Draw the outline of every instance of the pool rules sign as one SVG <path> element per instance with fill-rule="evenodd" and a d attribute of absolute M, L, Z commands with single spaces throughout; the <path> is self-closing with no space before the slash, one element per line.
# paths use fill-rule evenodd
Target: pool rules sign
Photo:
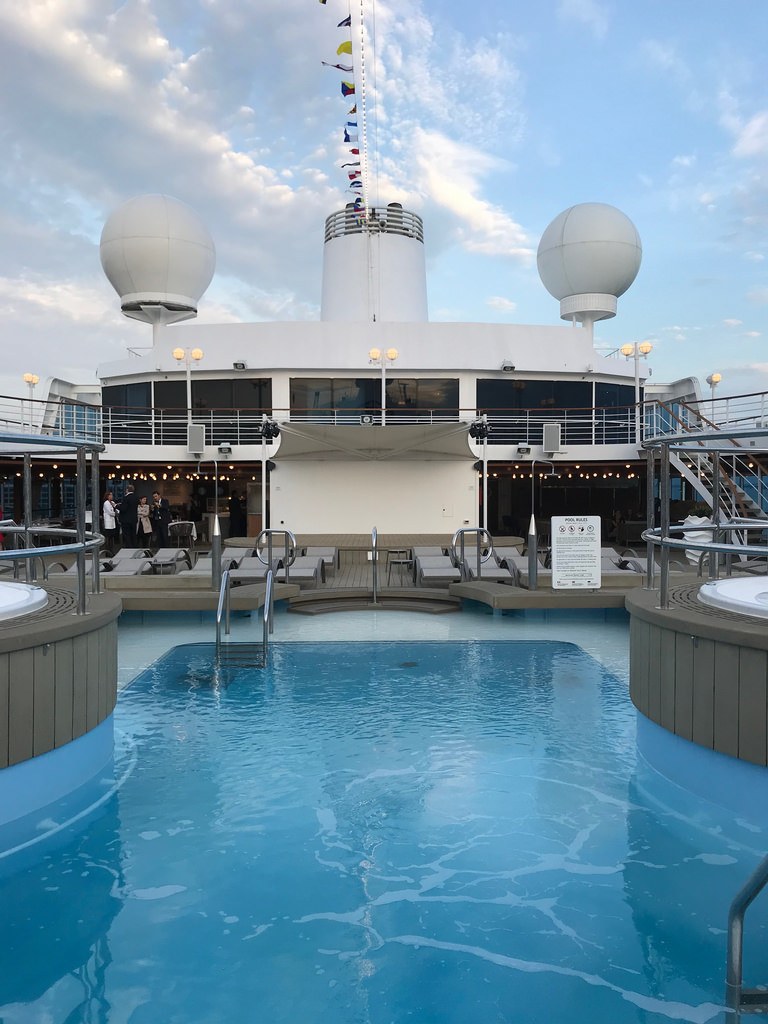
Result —
<path fill-rule="evenodd" d="M 599 516 L 556 516 L 551 519 L 552 567 L 552 589 L 595 589 L 601 587 L 601 521 Z"/>

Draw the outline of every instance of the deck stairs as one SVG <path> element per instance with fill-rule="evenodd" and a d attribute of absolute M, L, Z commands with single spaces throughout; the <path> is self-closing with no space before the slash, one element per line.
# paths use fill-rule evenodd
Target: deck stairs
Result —
<path fill-rule="evenodd" d="M 761 520 L 768 520 L 768 471 L 757 453 L 745 448 L 738 438 L 728 436 L 727 424 L 722 427 L 694 407 L 681 402 L 675 409 L 665 403 L 659 403 L 671 428 L 690 435 L 701 449 L 689 448 L 683 453 L 670 450 L 670 462 L 690 484 L 703 501 L 712 509 L 718 507 L 723 521 L 738 518 Z M 720 454 L 718 494 L 714 494 L 714 477 L 711 451 L 711 432 L 713 428 L 721 433 L 730 448 Z M 698 440 L 696 435 L 704 431 L 710 435 L 709 441 Z"/>
<path fill-rule="evenodd" d="M 743 518 L 768 520 L 768 513 L 754 498 L 762 496 L 764 503 L 767 495 L 761 495 L 762 474 L 756 487 L 750 487 L 751 495 L 740 481 L 756 475 L 757 466 L 753 457 L 749 460 L 729 454 L 721 457 L 719 474 L 720 478 L 717 501 L 723 519 Z M 715 508 L 715 503 L 712 459 L 707 452 L 688 452 L 683 456 L 670 450 L 670 463 L 691 485 L 702 500 L 711 508 Z"/>
<path fill-rule="evenodd" d="M 217 667 L 227 673 L 249 668 L 264 668 L 263 645 L 259 642 L 229 642 L 221 643 L 217 657 Z"/>

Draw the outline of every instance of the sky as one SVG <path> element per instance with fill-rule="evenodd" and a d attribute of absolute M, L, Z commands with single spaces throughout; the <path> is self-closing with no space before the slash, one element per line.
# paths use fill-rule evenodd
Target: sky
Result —
<path fill-rule="evenodd" d="M 643 242 L 643 263 L 634 285 L 619 300 L 618 317 L 596 325 L 596 346 L 609 351 L 629 341 L 651 340 L 653 381 L 722 373 L 718 395 L 768 390 L 768 99 L 765 70 L 768 6 L 761 0 L 540 0 L 533 4 L 506 0 L 351 0 L 357 65 L 363 14 L 369 199 L 374 202 L 400 201 L 424 219 L 430 320 L 559 324 L 559 306 L 539 281 L 535 256 L 541 234 L 558 213 L 579 202 L 606 202 L 631 218 Z M 335 50 L 350 31 L 336 27 L 350 12 L 349 0 L 67 0 L 0 0 L 0 81 L 3 158 L 0 176 L 0 394 L 22 395 L 24 372 L 94 384 L 96 365 L 151 343 L 149 328 L 125 318 L 100 266 L 99 237 L 108 215 L 129 197 L 161 192 L 185 201 L 199 213 L 217 244 L 217 275 L 200 303 L 200 323 L 319 318 L 324 218 L 349 201 L 342 133 L 350 102 L 340 95 L 341 73 L 320 63 L 348 61 Z"/>

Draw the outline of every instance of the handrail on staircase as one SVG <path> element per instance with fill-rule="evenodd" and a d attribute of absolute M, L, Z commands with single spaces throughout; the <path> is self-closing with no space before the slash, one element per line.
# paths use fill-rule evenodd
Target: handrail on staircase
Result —
<path fill-rule="evenodd" d="M 768 992 L 765 988 L 744 990 L 743 985 L 743 933 L 744 917 L 747 909 L 768 884 L 768 856 L 766 856 L 736 895 L 730 906 L 728 918 L 727 958 L 726 971 L 726 1003 L 728 1007 L 737 1011 L 743 1008 L 768 1010 Z"/>
<path fill-rule="evenodd" d="M 371 534 L 372 575 L 372 602 L 374 605 L 378 603 L 378 534 L 377 529 L 374 525 Z"/>
<path fill-rule="evenodd" d="M 451 541 L 451 554 L 454 562 L 460 569 L 463 580 L 470 577 L 465 555 L 465 538 L 469 535 L 475 536 L 477 578 L 481 578 L 482 572 L 482 564 L 488 561 L 493 556 L 493 537 L 487 529 L 480 527 L 473 528 L 461 528 L 455 531 Z M 487 549 L 483 554 L 484 545 Z"/>

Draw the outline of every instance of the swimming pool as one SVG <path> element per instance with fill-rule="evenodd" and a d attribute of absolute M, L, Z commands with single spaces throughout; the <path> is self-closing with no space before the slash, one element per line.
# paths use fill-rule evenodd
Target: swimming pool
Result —
<path fill-rule="evenodd" d="M 235 669 L 211 686 L 211 645 L 178 647 L 147 670 L 122 695 L 115 718 L 120 740 L 113 775 L 124 782 L 95 812 L 53 838 L 0 863 L 0 889 L 6 929 L 0 951 L 0 1016 L 5 1024 L 33 1021 L 216 1021 L 455 1024 L 471 1021 L 703 1022 L 721 1019 L 727 904 L 766 848 L 766 824 L 743 806 L 736 813 L 670 782 L 637 753 L 635 716 L 622 681 L 570 643 L 487 641 L 480 643 L 276 644 L 269 672 Z M 747 919 L 745 976 L 756 982 L 768 921 L 757 904 Z M 760 787 L 764 777 L 714 754 L 709 765 L 734 773 L 731 788 Z M 753 806 L 768 807 L 764 788 Z M 652 756 L 653 726 L 643 748 Z M 665 733 L 659 743 L 685 744 Z"/>

